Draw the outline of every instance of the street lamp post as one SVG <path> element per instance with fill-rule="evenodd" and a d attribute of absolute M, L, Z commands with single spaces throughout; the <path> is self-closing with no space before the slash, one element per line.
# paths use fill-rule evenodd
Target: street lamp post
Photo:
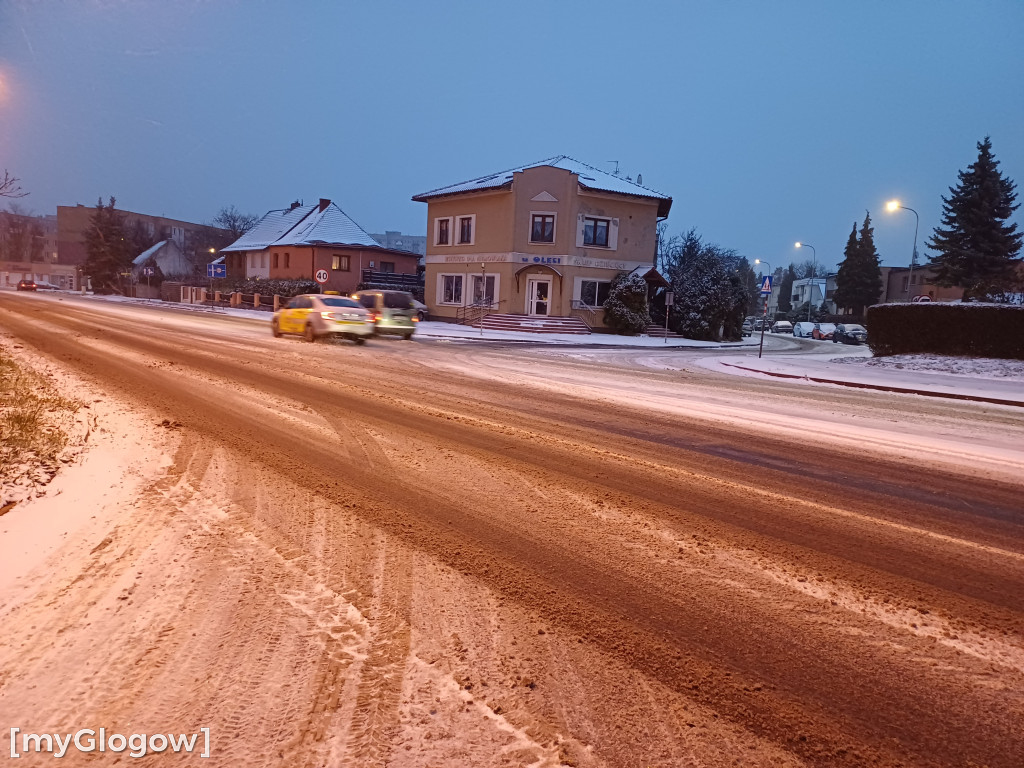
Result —
<path fill-rule="evenodd" d="M 810 248 L 812 251 L 812 265 L 811 274 L 809 278 L 808 291 L 808 314 L 807 321 L 810 322 L 811 318 L 811 309 L 813 293 L 813 281 L 815 280 L 816 264 L 816 250 L 813 245 L 801 242 L 796 242 L 795 246 L 799 248 L 804 247 Z"/>
<path fill-rule="evenodd" d="M 908 271 L 907 294 L 908 298 L 911 298 L 911 287 L 914 267 L 916 264 L 917 251 L 916 250 L 916 242 L 918 234 L 919 224 L 919 216 L 917 211 L 909 207 L 902 205 L 899 201 L 894 199 L 888 202 L 886 207 L 889 212 L 894 212 L 900 209 L 907 210 L 915 214 L 915 228 L 912 255 L 909 272 Z"/>
<path fill-rule="evenodd" d="M 767 321 L 767 311 L 770 298 L 770 295 L 765 295 L 764 300 L 761 334 L 760 333 L 759 355 L 758 354 L 759 359 L 762 357 L 765 328 Z M 771 264 L 761 259 L 755 259 L 754 261 L 755 265 L 766 264 L 769 270 L 768 274 L 772 274 Z"/>

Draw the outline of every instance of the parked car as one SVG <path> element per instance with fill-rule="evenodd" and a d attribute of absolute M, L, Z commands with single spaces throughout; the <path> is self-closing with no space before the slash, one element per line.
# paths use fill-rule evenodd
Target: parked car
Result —
<path fill-rule="evenodd" d="M 413 302 L 417 317 L 419 321 L 424 321 L 428 319 L 429 313 L 427 305 L 419 301 L 414 299 Z"/>
<path fill-rule="evenodd" d="M 842 343 L 854 345 L 863 344 L 867 342 L 867 330 L 862 325 L 856 324 L 837 324 L 831 340 L 835 343 Z"/>
<path fill-rule="evenodd" d="M 771 328 L 772 333 L 793 333 L 793 324 L 788 321 L 781 320 L 775 322 Z"/>
<path fill-rule="evenodd" d="M 748 319 L 743 322 L 741 330 L 741 334 L 743 337 L 747 337 L 751 336 L 753 332 L 753 328 L 754 324 L 752 320 Z"/>
<path fill-rule="evenodd" d="M 284 334 L 301 334 L 310 342 L 325 336 L 336 336 L 350 339 L 360 345 L 376 332 L 369 312 L 356 301 L 347 297 L 317 294 L 306 294 L 291 298 L 284 307 L 275 312 L 271 321 L 271 331 L 276 338 Z"/>
<path fill-rule="evenodd" d="M 796 322 L 793 327 L 793 335 L 797 337 L 807 338 L 812 336 L 815 324 L 810 322 Z"/>
<path fill-rule="evenodd" d="M 753 331 L 760 332 L 762 329 L 767 330 L 769 326 L 768 321 L 760 318 L 753 321 Z"/>
<path fill-rule="evenodd" d="M 38 287 L 37 283 L 33 280 L 29 279 L 23 279 L 18 282 L 16 289 L 18 291 L 37 291 Z"/>
<path fill-rule="evenodd" d="M 375 333 L 380 334 L 400 335 L 406 340 L 411 339 L 415 331 L 415 325 L 419 320 L 412 295 L 408 292 L 393 290 L 367 290 L 351 294 L 351 298 L 369 311 L 375 325 Z"/>
<path fill-rule="evenodd" d="M 813 338 L 819 340 L 827 340 L 831 339 L 834 333 L 836 326 L 831 323 L 815 323 L 812 333 Z"/>

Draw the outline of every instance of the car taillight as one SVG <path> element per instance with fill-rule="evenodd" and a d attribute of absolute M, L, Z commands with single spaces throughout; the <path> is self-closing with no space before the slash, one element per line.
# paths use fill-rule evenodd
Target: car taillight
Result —
<path fill-rule="evenodd" d="M 323 319 L 330 320 L 334 320 L 338 319 L 336 313 L 332 312 L 325 311 L 320 313 Z"/>
<path fill-rule="evenodd" d="M 378 320 L 378 316 L 377 314 L 373 312 L 369 312 L 368 314 L 368 318 L 370 322 L 376 323 Z"/>

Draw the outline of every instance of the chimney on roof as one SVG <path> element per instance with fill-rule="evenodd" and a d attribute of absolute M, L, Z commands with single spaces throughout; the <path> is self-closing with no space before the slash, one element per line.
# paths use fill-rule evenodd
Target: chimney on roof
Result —
<path fill-rule="evenodd" d="M 326 210 L 326 209 L 331 203 L 330 199 L 320 198 L 319 205 L 319 211 L 322 212 Z"/>
<path fill-rule="evenodd" d="M 291 205 L 289 209 L 290 211 L 295 209 L 300 206 L 300 202 L 296 199 Z"/>

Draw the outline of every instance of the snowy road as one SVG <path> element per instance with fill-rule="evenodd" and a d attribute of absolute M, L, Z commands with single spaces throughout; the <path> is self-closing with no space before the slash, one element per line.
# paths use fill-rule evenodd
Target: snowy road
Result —
<path fill-rule="evenodd" d="M 78 513 L 100 520 L 23 580 L 0 607 L 0 723 L 49 731 L 102 726 L 156 731 L 210 727 L 216 765 L 293 766 L 774 766 L 1024 766 L 1024 420 L 1019 409 L 727 376 L 700 367 L 701 350 L 577 350 L 381 340 L 362 346 L 271 338 L 267 327 L 250 321 L 40 296 L 2 294 L 0 326 L 26 354 L 43 353 L 92 401 L 129 405 L 107 437 L 153 447 L 121 487 Z M 152 764 L 185 764 L 167 753 Z"/>

